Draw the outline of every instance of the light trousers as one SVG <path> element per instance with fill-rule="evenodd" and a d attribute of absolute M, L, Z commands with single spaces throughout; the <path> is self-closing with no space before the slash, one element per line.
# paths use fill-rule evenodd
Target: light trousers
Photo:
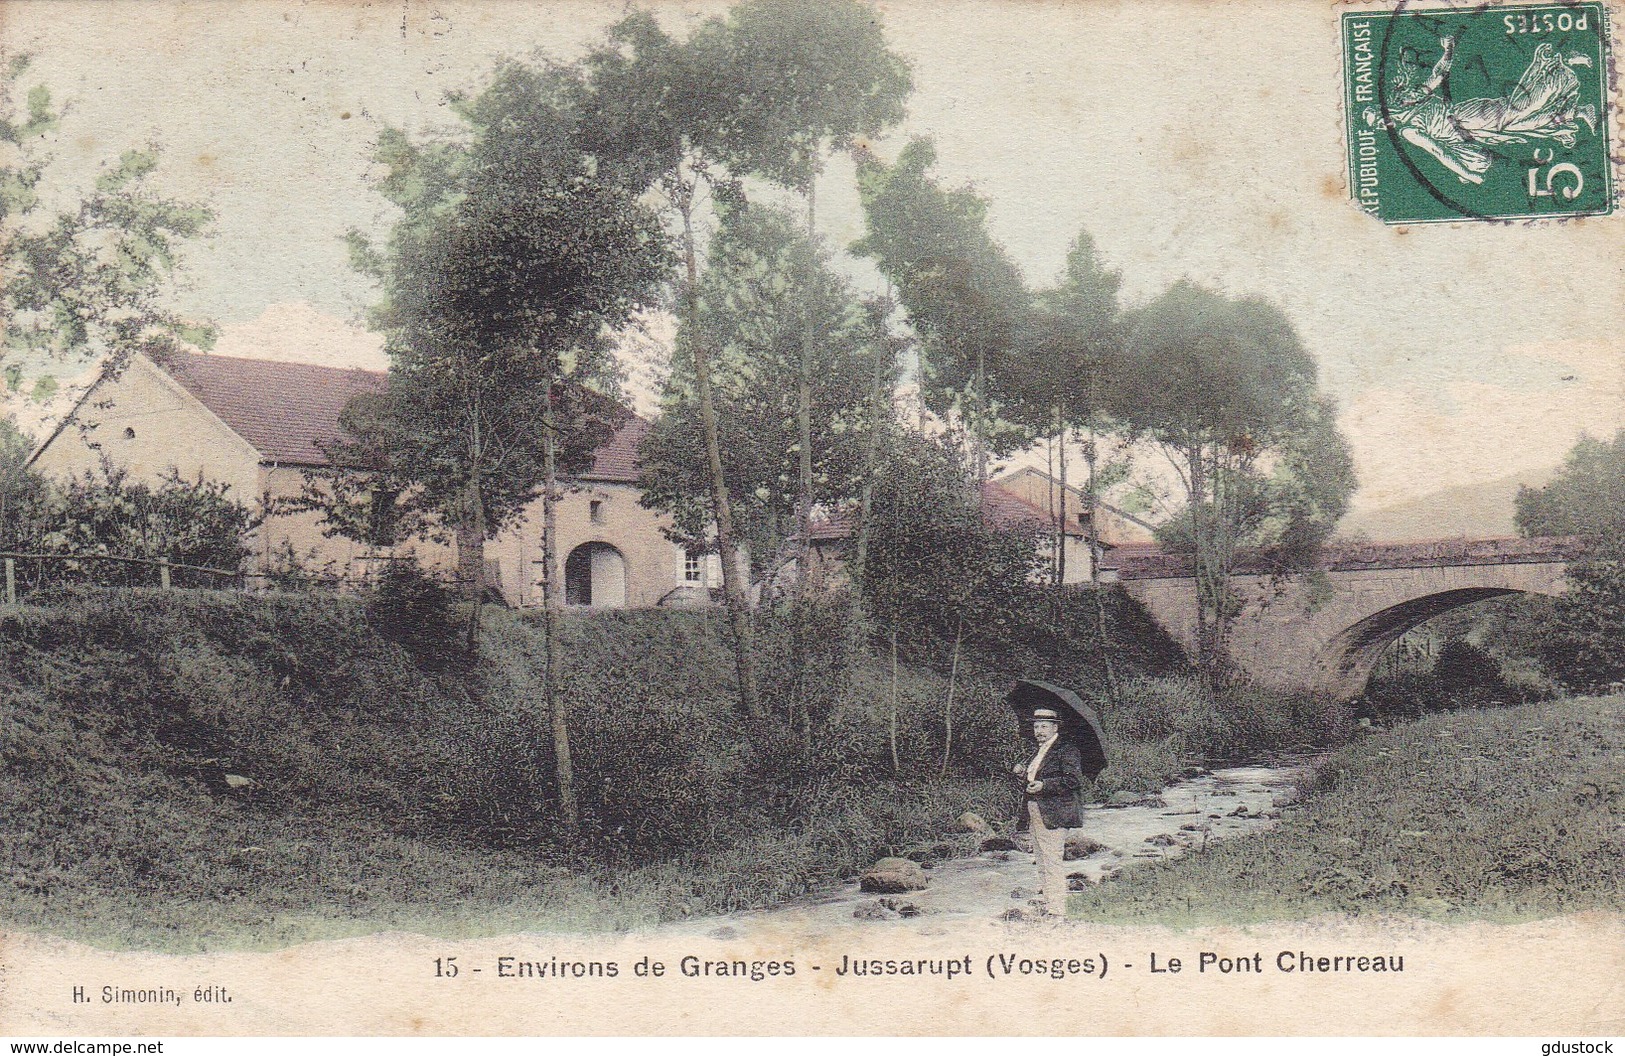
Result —
<path fill-rule="evenodd" d="M 1064 851 L 1068 830 L 1063 828 L 1049 828 L 1044 823 L 1039 805 L 1035 800 L 1028 800 L 1029 826 L 1046 912 L 1064 916 L 1068 894 L 1068 885 L 1064 860 Z"/>

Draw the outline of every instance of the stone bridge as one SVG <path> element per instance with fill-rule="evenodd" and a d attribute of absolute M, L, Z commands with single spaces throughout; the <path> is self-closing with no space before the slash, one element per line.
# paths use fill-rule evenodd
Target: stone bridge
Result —
<path fill-rule="evenodd" d="M 1348 699 L 1360 695 L 1381 653 L 1404 633 L 1440 613 L 1495 597 L 1515 593 L 1557 594 L 1563 589 L 1564 569 L 1583 541 L 1567 537 L 1371 544 L 1327 548 L 1312 570 L 1285 575 L 1245 566 L 1233 583 L 1242 608 L 1232 625 L 1227 647 L 1237 667 L 1260 682 L 1285 688 L 1306 688 Z M 1194 654 L 1196 610 L 1189 560 L 1148 549 L 1127 547 L 1107 557 L 1124 589 L 1138 600 L 1189 654 Z"/>

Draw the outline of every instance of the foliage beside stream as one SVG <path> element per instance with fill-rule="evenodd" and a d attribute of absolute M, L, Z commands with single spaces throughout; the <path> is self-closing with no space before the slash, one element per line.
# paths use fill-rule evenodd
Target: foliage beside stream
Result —
<path fill-rule="evenodd" d="M 1625 782 L 1617 762 L 1625 752 L 1625 696 L 1563 700 L 1502 709 L 1446 713 L 1370 735 L 1318 764 L 1299 804 L 1287 807 L 1278 829 L 1214 844 L 1189 858 L 1151 864 L 1074 896 L 1070 911 L 1075 918 L 1116 922 L 1227 923 L 1312 916 L 1323 913 L 1400 914 L 1449 920 L 1459 918 L 1527 919 L 1590 909 L 1617 909 L 1625 897 Z"/>

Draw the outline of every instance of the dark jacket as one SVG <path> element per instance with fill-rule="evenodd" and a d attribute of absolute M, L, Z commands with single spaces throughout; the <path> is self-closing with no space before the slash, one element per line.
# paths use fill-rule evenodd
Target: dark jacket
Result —
<path fill-rule="evenodd" d="M 1063 737 L 1050 747 L 1035 777 L 1043 784 L 1041 792 L 1024 794 L 1018 821 L 1018 828 L 1026 828 L 1028 819 L 1027 802 L 1037 801 L 1045 826 L 1052 828 L 1072 828 L 1081 826 L 1081 792 L 1084 782 L 1080 751 L 1070 739 Z M 1024 765 L 1018 776 L 1024 790 L 1026 785 L 1026 769 Z"/>

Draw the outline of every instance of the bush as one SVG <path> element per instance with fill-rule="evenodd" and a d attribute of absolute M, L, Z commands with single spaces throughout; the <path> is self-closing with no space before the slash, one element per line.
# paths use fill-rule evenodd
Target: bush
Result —
<path fill-rule="evenodd" d="M 1164 743 L 1179 756 L 1209 759 L 1255 757 L 1277 752 L 1339 744 L 1348 738 L 1352 717 L 1348 708 L 1329 698 L 1302 692 L 1285 693 L 1238 680 L 1225 685 L 1214 696 L 1208 696 L 1194 678 L 1135 679 L 1125 685 L 1116 706 L 1107 715 L 1108 732 L 1131 741 Z"/>
<path fill-rule="evenodd" d="M 1625 835 L 1620 831 L 1618 808 L 1625 791 L 1616 760 L 1625 748 L 1625 700 L 1583 699 L 1435 716 L 1359 741 L 1318 763 L 1304 790 L 1315 793 L 1286 813 L 1275 831 L 1225 840 L 1182 860 L 1151 863 L 1114 883 L 1092 886 L 1076 898 L 1075 911 L 1096 922 L 1184 924 L 1345 915 L 1523 918 L 1615 909 L 1625 891 Z"/>
<path fill-rule="evenodd" d="M 1428 670 L 1411 669 L 1373 675 L 1357 708 L 1360 717 L 1385 722 L 1416 719 L 1423 715 L 1450 710 L 1521 704 L 1553 697 L 1556 687 L 1533 671 L 1518 671 L 1510 677 L 1503 673 L 1502 663 L 1485 649 L 1457 637 L 1446 642 Z"/>
<path fill-rule="evenodd" d="M 832 789 L 894 782 L 890 743 L 890 673 L 864 657 L 844 606 L 809 606 L 803 703 L 797 704 L 790 686 L 789 614 L 764 615 L 758 626 L 769 714 L 763 722 L 746 722 L 735 710 L 731 677 L 733 668 L 719 612 L 571 612 L 561 622 L 562 684 L 568 687 L 573 754 L 584 834 L 602 853 L 623 853 L 641 861 L 722 846 L 742 833 L 799 825 Z M 1006 687 L 963 672 L 955 696 L 955 732 L 948 773 L 968 780 L 1002 772 L 1023 748 L 1003 697 Z M 946 679 L 904 666 L 898 679 L 898 746 L 901 777 L 911 780 L 937 776 L 942 758 L 942 716 Z M 491 654 L 504 656 L 510 683 L 528 679 L 539 699 L 542 664 L 535 615 L 492 614 Z M 802 707 L 815 719 L 810 728 L 804 723 Z M 542 765 L 551 783 L 551 760 Z"/>
<path fill-rule="evenodd" d="M 389 561 L 366 603 L 367 621 L 384 637 L 402 646 L 421 664 L 432 667 L 452 665 L 467 659 L 453 591 L 412 560 Z"/>
<path fill-rule="evenodd" d="M 222 570 L 234 576 L 251 554 L 244 541 L 260 520 L 247 507 L 231 498 L 227 484 L 182 481 L 173 470 L 156 485 L 130 482 L 124 470 L 105 467 L 99 472 L 89 470 L 44 493 L 27 524 L 25 534 L 11 543 L 18 548 L 54 555 L 110 555 Z M 148 586 L 160 582 L 156 570 L 131 563 L 100 560 L 50 560 L 19 563 L 19 586 L 28 589 L 67 584 Z M 173 586 L 230 587 L 218 574 L 178 568 L 170 574 Z"/>
<path fill-rule="evenodd" d="M 1454 639 L 1445 643 L 1434 663 L 1432 674 L 1441 693 L 1447 696 L 1465 694 L 1475 690 L 1494 691 L 1503 687 L 1499 663 L 1485 651 L 1462 639 Z"/>
<path fill-rule="evenodd" d="M 1553 618 L 1540 638 L 1539 651 L 1547 670 L 1563 684 L 1580 689 L 1596 689 L 1625 681 L 1625 533 L 1613 532 L 1598 539 L 1586 552 L 1569 565 L 1567 573 L 1568 589 L 1555 601 Z"/>

